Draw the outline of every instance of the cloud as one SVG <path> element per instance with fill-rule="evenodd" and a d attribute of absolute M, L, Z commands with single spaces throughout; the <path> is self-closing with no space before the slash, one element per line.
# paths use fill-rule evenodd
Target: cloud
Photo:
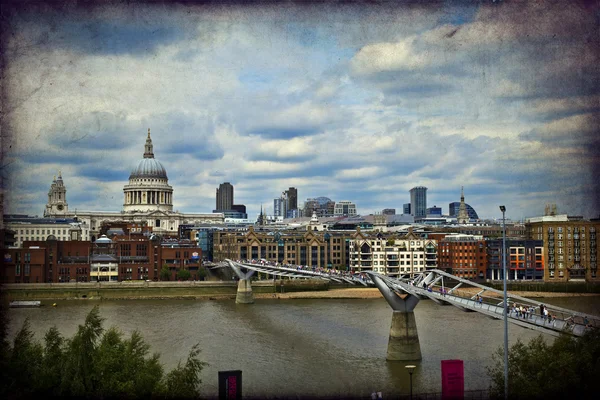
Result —
<path fill-rule="evenodd" d="M 251 215 L 291 185 L 299 188 L 300 198 L 321 196 L 355 201 L 363 214 L 408 203 L 408 189 L 419 184 L 429 187 L 430 200 L 440 205 L 457 200 L 461 184 L 468 188 L 468 202 L 483 216 L 496 216 L 498 200 L 512 205 L 515 215 L 539 215 L 545 202 L 563 203 L 568 212 L 595 216 L 600 161 L 596 155 L 599 100 L 598 20 L 584 3 L 555 4 L 523 3 L 400 4 L 391 2 L 365 6 L 361 3 L 286 5 L 281 7 L 205 5 L 112 5 L 86 8 L 41 5 L 11 9 L 3 20 L 4 76 L 3 119 L 3 184 L 11 212 L 41 212 L 52 176 L 61 168 L 68 190 L 70 208 L 120 210 L 126 177 L 142 156 L 147 129 L 151 128 L 155 154 L 167 170 L 178 210 L 210 212 L 214 206 L 214 188 L 225 180 L 236 184 L 236 201 L 247 205 Z M 588 202 L 575 198 L 577 192 L 586 194 Z"/>

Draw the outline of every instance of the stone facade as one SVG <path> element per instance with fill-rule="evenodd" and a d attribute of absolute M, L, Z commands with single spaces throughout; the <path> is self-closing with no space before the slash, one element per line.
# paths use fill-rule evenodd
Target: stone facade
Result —
<path fill-rule="evenodd" d="M 545 261 L 544 280 L 550 282 L 583 281 L 596 282 L 600 281 L 600 277 L 598 273 L 598 259 L 600 255 L 597 244 L 597 234 L 600 230 L 600 219 L 586 220 L 580 217 L 572 217 L 565 215 L 558 215 L 554 216 L 547 216 L 529 219 L 526 224 L 527 239 L 542 240 L 544 244 L 543 258 Z"/>
<path fill-rule="evenodd" d="M 252 226 L 246 231 L 214 231 L 213 236 L 213 261 L 218 262 L 226 259 L 237 260 L 257 260 L 264 259 L 281 263 L 295 265 L 302 265 L 326 268 L 336 267 L 334 268 L 347 269 L 347 240 L 350 236 L 345 234 L 309 230 L 305 231 L 257 231 Z"/>

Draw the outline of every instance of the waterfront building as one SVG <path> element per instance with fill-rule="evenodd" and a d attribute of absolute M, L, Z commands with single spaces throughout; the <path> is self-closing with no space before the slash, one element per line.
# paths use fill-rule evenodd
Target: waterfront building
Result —
<path fill-rule="evenodd" d="M 387 235 L 381 232 L 365 233 L 358 227 L 350 242 L 350 269 L 356 272 L 371 271 L 394 277 L 404 274 L 418 273 L 437 267 L 437 240 L 421 237 L 410 228 L 407 234 L 400 236 L 391 234 Z"/>
<path fill-rule="evenodd" d="M 427 199 L 427 188 L 422 186 L 418 186 L 410 189 L 411 209 L 412 214 L 415 218 L 422 217 L 426 217 Z"/>
<path fill-rule="evenodd" d="M 544 279 L 544 261 L 543 240 L 507 240 L 506 243 L 508 280 L 538 280 L 540 281 Z M 486 241 L 487 259 L 487 266 L 486 279 L 495 280 L 503 280 L 503 260 L 502 249 L 503 243 L 502 239 L 491 239 Z"/>
<path fill-rule="evenodd" d="M 349 201 L 340 201 L 335 204 L 334 211 L 334 216 L 346 216 L 351 217 L 357 215 L 356 206 L 355 204 Z"/>
<path fill-rule="evenodd" d="M 446 236 L 438 242 L 438 268 L 456 276 L 467 279 L 483 279 L 486 275 L 487 260 L 486 243 L 482 235 L 451 234 Z"/>
<path fill-rule="evenodd" d="M 251 227 L 247 230 L 227 231 L 214 231 L 213 236 L 213 258 L 215 262 L 227 259 L 240 260 L 258 260 L 262 259 L 287 264 L 312 266 L 316 267 L 346 269 L 348 265 L 347 260 L 347 248 L 350 235 L 333 232 L 316 231 L 307 227 L 305 231 L 287 230 L 264 230 Z"/>
<path fill-rule="evenodd" d="M 165 236 L 176 236 L 180 224 L 223 223 L 224 217 L 223 213 L 182 213 L 178 211 L 173 211 L 174 190 L 169 184 L 166 170 L 162 164 L 155 158 L 151 136 L 148 129 L 143 156 L 131 172 L 128 183 L 124 185 L 123 190 L 124 199 L 122 211 L 85 211 L 79 210 L 75 212 L 69 209 L 66 197 L 67 189 L 61 173 L 51 184 L 45 211 L 45 217 L 52 218 L 77 219 L 84 227 L 83 240 L 95 241 L 103 224 L 115 222 L 146 223 L 153 228 L 153 233 Z M 31 240 L 32 234 L 20 235 Z M 230 197 L 233 202 L 233 186 Z M 62 240 L 63 235 L 55 235 Z M 36 234 L 32 237 L 38 238 L 36 229 Z M 39 239 L 45 240 L 40 234 Z M 23 239 L 18 242 L 23 244 Z"/>
<path fill-rule="evenodd" d="M 599 254 L 597 243 L 597 233 L 600 229 L 600 219 L 586 220 L 578 216 L 569 216 L 565 214 L 530 218 L 525 223 L 528 240 L 543 240 L 543 260 L 545 261 L 544 280 L 551 282 L 583 281 L 596 282 L 600 280 L 597 270 Z"/>
<path fill-rule="evenodd" d="M 45 241 L 26 241 L 21 248 L 4 249 L 4 262 L 0 271 L 0 283 L 19 283 L 113 281 L 140 280 L 158 280 L 163 266 L 168 267 L 173 281 L 178 270 L 184 268 L 190 271 L 192 279 L 199 279 L 202 250 L 194 240 L 162 239 L 155 235 L 147 236 L 144 232 L 118 229 L 108 229 L 112 236 L 102 235 L 95 241 L 59 241 L 51 235 Z"/>

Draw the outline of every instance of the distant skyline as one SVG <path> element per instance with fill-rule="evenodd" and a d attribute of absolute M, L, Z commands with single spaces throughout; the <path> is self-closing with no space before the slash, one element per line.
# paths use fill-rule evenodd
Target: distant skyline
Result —
<path fill-rule="evenodd" d="M 245 204 L 251 219 L 289 187 L 298 187 L 298 200 L 320 196 L 352 201 L 362 215 L 409 203 L 411 187 L 427 186 L 427 207 L 440 206 L 447 212 L 448 203 L 460 200 L 460 186 L 465 187 L 465 200 L 484 218 L 500 218 L 499 205 L 504 204 L 511 219 L 543 215 L 545 203 L 557 203 L 558 212 L 597 218 L 600 212 L 600 89 L 600 12 L 597 2 L 481 2 L 471 2 L 276 4 L 105 4 L 83 7 L 64 2 L 3 5 L 2 187 L 5 195 L 5 213 L 42 214 L 53 176 L 62 171 L 70 210 L 122 210 L 123 186 L 143 153 L 147 128 L 151 129 L 155 156 L 165 167 L 173 190 L 174 211 L 211 212 L 215 204 L 215 188 L 225 181 L 235 186 L 235 202 Z"/>

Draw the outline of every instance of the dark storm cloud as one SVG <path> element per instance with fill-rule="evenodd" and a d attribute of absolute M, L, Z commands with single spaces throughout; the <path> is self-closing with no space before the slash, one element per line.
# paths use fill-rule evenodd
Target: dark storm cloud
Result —
<path fill-rule="evenodd" d="M 140 130 L 139 124 L 129 122 L 124 114 L 115 114 L 107 112 L 92 112 L 86 114 L 57 120 L 54 125 L 50 130 L 52 144 L 66 151 L 76 151 L 95 150 L 106 151 L 123 149 L 131 146 L 131 137 L 136 130 Z"/>
<path fill-rule="evenodd" d="M 129 177 L 130 172 L 127 166 L 123 166 L 119 169 L 114 169 L 112 165 L 108 166 L 101 163 L 97 164 L 87 165 L 79 167 L 77 171 L 79 176 L 92 179 L 93 180 L 105 182 L 126 182 Z"/>
<path fill-rule="evenodd" d="M 153 116 L 152 118 L 145 121 L 148 125 L 152 127 L 151 131 L 155 147 L 155 156 L 160 159 L 175 159 L 179 156 L 184 155 L 188 155 L 196 160 L 209 161 L 221 159 L 225 153 L 224 149 L 218 141 L 216 137 L 214 124 L 211 119 L 205 115 L 197 115 L 192 113 L 178 112 L 169 112 Z"/>
<path fill-rule="evenodd" d="M 176 25 L 166 23 L 153 7 L 112 7 L 110 3 L 103 7 L 91 7 L 71 6 L 67 3 L 48 4 L 28 2 L 24 4 L 13 2 L 9 7 L 10 23 L 5 27 L 25 32 L 24 41 L 14 46 L 33 45 L 103 56 L 129 54 L 136 56 L 142 56 L 155 51 L 158 46 L 171 44 L 176 41 L 185 39 L 189 34 L 184 23 Z"/>

